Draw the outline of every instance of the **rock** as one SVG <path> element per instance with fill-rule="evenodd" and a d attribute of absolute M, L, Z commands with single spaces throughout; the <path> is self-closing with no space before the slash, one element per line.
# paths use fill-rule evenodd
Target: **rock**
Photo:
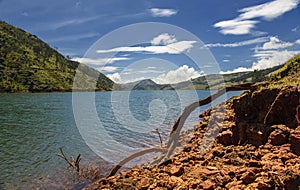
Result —
<path fill-rule="evenodd" d="M 257 190 L 255 189 L 262 190 L 268 190 L 270 189 L 270 185 L 262 182 L 257 182 L 259 183 L 252 183 L 248 185 L 245 189 L 246 190 L 255 190 L 253 189 Z"/>
<path fill-rule="evenodd" d="M 183 174 L 184 171 L 183 166 L 173 166 L 169 171 L 170 175 L 173 176 L 177 176 L 178 177 Z"/>
<path fill-rule="evenodd" d="M 219 134 L 217 138 L 218 142 L 226 146 L 232 145 L 233 144 L 232 139 L 233 135 L 232 131 L 228 130 L 227 130 L 225 131 L 224 131 L 220 134 Z"/>
<path fill-rule="evenodd" d="M 243 173 L 240 178 L 245 184 L 249 184 L 253 182 L 255 179 L 255 173 L 252 171 L 248 171 L 244 173 Z"/>
<path fill-rule="evenodd" d="M 297 88 L 298 87 L 286 87 L 281 90 L 272 104 L 264 120 L 265 125 L 266 124 L 284 124 L 289 127 L 293 128 L 297 127 L 298 123 L 296 118 L 297 112 L 297 107 L 299 106 L 300 102 L 300 93 Z"/>
<path fill-rule="evenodd" d="M 175 186 L 176 187 L 180 186 L 183 182 L 183 180 L 179 177 L 173 176 L 172 175 L 169 179 L 167 187 L 169 188 L 167 189 L 175 189 Z M 179 188 L 176 188 L 177 189 Z"/>
<path fill-rule="evenodd" d="M 213 190 L 215 186 L 215 185 L 211 180 L 207 180 L 200 184 L 200 186 L 205 190 Z"/>
<path fill-rule="evenodd" d="M 233 107 L 235 111 L 236 115 L 237 123 L 241 122 L 239 121 L 253 123 L 254 120 L 257 123 L 263 123 L 264 118 L 266 114 L 268 111 L 268 107 L 270 107 L 280 90 L 278 89 L 266 89 L 252 93 L 245 93 L 243 94 L 239 97 L 234 99 L 233 102 Z"/>
<path fill-rule="evenodd" d="M 261 167 L 261 165 L 260 161 L 255 160 L 251 159 L 250 161 L 249 159 L 248 166 L 251 167 Z"/>
<path fill-rule="evenodd" d="M 291 132 L 289 139 L 289 141 L 291 145 L 291 149 L 293 152 L 294 153 L 299 156 L 300 154 L 300 145 L 299 147 L 300 143 L 300 127 L 299 125 L 296 129 Z"/>
<path fill-rule="evenodd" d="M 231 189 L 237 187 L 243 183 L 242 181 L 231 181 L 233 182 L 229 182 L 228 185 L 227 183 L 225 187 L 228 189 Z"/>
<path fill-rule="evenodd" d="M 243 124 L 243 126 L 246 130 L 245 129 L 246 137 L 246 141 L 248 141 L 248 143 L 258 147 L 258 146 L 262 145 L 266 143 L 268 138 L 270 127 L 263 124 L 258 123 L 252 124 L 247 123 Z"/>
<path fill-rule="evenodd" d="M 139 189 L 146 189 L 150 186 L 150 182 L 149 178 L 142 178 L 139 182 Z"/>
<path fill-rule="evenodd" d="M 288 138 L 290 131 L 290 129 L 284 125 L 275 125 L 271 127 L 271 131 L 273 128 L 273 132 L 271 132 L 268 139 L 268 143 L 269 143 L 273 145 L 278 146 L 284 144 L 288 142 Z"/>

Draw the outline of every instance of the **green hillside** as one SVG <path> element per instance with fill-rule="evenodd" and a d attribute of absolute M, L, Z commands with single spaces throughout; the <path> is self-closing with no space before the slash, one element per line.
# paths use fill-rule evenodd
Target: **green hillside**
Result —
<path fill-rule="evenodd" d="M 297 55 L 289 60 L 279 69 L 275 71 L 270 74 L 270 84 L 266 87 L 271 88 L 280 88 L 284 86 L 291 85 L 300 85 L 300 55 Z"/>
<path fill-rule="evenodd" d="M 79 63 L 69 60 L 45 43 L 36 36 L 22 30 L 14 27 L 4 22 L 0 21 L 0 92 L 46 92 L 55 91 L 72 91 L 74 76 Z M 82 64 L 79 68 L 78 76 L 82 79 L 79 86 L 86 88 L 92 88 L 97 78 L 96 90 L 112 90 L 113 82 L 104 75 L 95 70 L 83 65 Z"/>

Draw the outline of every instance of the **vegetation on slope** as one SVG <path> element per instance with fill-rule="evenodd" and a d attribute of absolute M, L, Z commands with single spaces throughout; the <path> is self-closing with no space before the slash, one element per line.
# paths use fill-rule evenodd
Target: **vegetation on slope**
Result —
<path fill-rule="evenodd" d="M 22 30 L 14 27 L 4 22 L 0 21 L 0 92 L 27 92 L 62 91 L 71 91 L 73 86 L 73 82 L 76 71 L 79 65 L 79 63 L 67 59 L 37 37 L 36 36 Z M 95 70 L 83 65 L 82 65 L 77 72 L 82 84 L 80 86 L 92 88 L 97 78 L 96 90 L 112 90 L 113 82 L 104 75 Z"/>

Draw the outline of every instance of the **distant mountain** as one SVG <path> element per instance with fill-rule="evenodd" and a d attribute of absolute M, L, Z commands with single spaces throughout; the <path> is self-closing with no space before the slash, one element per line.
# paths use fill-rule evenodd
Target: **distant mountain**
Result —
<path fill-rule="evenodd" d="M 134 85 L 132 89 L 135 90 L 160 90 L 170 87 L 170 85 L 163 85 L 155 83 L 155 82 L 150 79 L 146 79 L 146 80 L 139 81 L 136 85 Z"/>
<path fill-rule="evenodd" d="M 56 91 L 71 91 L 73 86 L 74 76 L 78 67 L 77 75 L 81 82 L 77 86 L 77 88 L 88 89 L 94 89 L 96 84 L 96 90 L 111 90 L 114 83 L 104 75 L 93 69 L 86 66 L 78 63 L 67 59 L 62 55 L 38 38 L 38 37 L 20 29 L 12 26 L 0 20 L 0 92 L 33 92 Z"/>
<path fill-rule="evenodd" d="M 144 79 L 146 80 L 142 80 L 129 83 L 122 84 L 118 84 L 118 89 L 115 90 L 159 90 L 174 89 L 170 86 L 172 85 L 165 84 L 167 85 L 158 84 L 153 81 L 154 80 L 148 79 Z"/>

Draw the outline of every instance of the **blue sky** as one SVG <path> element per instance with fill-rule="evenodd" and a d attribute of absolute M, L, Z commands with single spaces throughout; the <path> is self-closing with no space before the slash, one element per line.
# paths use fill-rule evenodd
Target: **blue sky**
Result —
<path fill-rule="evenodd" d="M 200 66 L 193 62 L 186 54 L 196 48 L 211 52 L 216 61 L 214 66 L 219 66 L 213 71 L 223 73 L 268 68 L 282 63 L 293 56 L 300 53 L 300 0 L 253 0 L 249 1 L 241 0 L 211 0 L 187 1 L 177 0 L 173 1 L 143 0 L 101 0 L 97 1 L 91 0 L 54 0 L 50 1 L 38 0 L 0 0 L 0 19 L 34 34 L 63 54 L 97 69 L 117 82 L 128 82 L 140 79 L 151 78 L 159 83 L 173 83 L 197 77 L 203 74 L 208 74 L 212 70 L 205 70 L 207 64 Z M 125 32 L 117 43 L 112 40 L 111 44 L 103 46 L 94 42 L 113 32 L 121 27 L 145 22 L 153 22 L 169 24 L 180 28 L 194 35 L 200 39 L 200 43 L 194 38 L 184 34 L 175 34 L 170 30 L 162 28 L 160 32 L 153 32 L 145 29 L 142 34 L 133 32 L 136 39 L 145 36 L 144 43 L 136 44 L 129 44 L 118 42 L 128 38 Z M 143 33 L 149 33 L 148 37 Z"/>

